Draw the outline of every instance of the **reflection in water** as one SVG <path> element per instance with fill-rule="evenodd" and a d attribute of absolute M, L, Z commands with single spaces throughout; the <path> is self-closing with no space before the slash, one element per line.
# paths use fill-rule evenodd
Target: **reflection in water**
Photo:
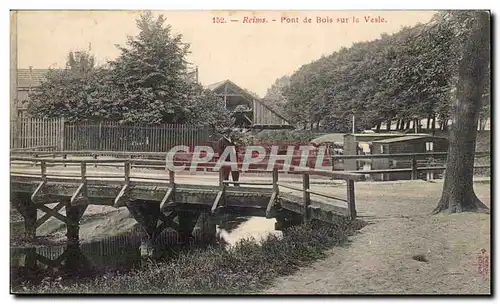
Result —
<path fill-rule="evenodd" d="M 74 246 L 53 246 L 22 248 L 11 248 L 11 287 L 15 288 L 20 286 L 22 282 L 27 281 L 38 285 L 44 277 L 59 277 L 67 281 L 78 280 L 117 271 L 126 272 L 143 263 L 140 251 L 141 239 L 145 236 L 140 232 L 133 231 L 125 235 L 111 236 L 103 239 Z M 275 220 L 255 217 L 246 217 L 234 215 L 224 215 L 215 219 L 219 233 L 219 237 L 213 245 L 231 245 L 243 238 L 254 237 L 258 239 L 270 233 L 274 233 L 274 226 Z M 165 260 L 172 258 L 187 248 L 180 248 L 176 245 L 177 233 L 171 230 L 167 230 L 159 236 L 158 243 L 161 255 L 157 258 Z M 193 245 L 198 247 L 205 245 L 200 242 Z"/>
<path fill-rule="evenodd" d="M 254 237 L 257 241 L 271 233 L 274 233 L 279 235 L 282 233 L 274 230 L 276 221 L 273 219 L 268 219 L 260 217 L 250 217 L 238 224 L 237 228 L 230 230 L 226 230 L 219 226 L 219 230 L 220 236 L 224 241 L 230 245 L 234 245 L 238 240 Z"/>

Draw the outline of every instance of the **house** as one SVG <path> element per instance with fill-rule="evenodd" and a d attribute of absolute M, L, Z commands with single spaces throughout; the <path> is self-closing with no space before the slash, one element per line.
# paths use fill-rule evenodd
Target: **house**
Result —
<path fill-rule="evenodd" d="M 39 86 L 47 73 L 50 69 L 34 69 L 30 67 L 29 69 L 17 69 L 17 74 L 15 88 L 16 86 L 16 91 L 11 102 L 11 115 L 10 113 L 11 120 L 26 115 L 28 98 L 29 94 Z"/>
<path fill-rule="evenodd" d="M 236 125 L 242 127 L 249 127 L 257 129 L 292 129 L 294 128 L 287 119 L 265 104 L 260 97 L 240 87 L 230 80 L 226 80 L 207 85 L 205 88 L 210 90 L 220 97 L 223 101 L 226 108 L 235 114 L 236 120 Z"/>
<path fill-rule="evenodd" d="M 343 155 L 356 155 L 361 154 L 362 151 L 365 154 L 371 154 L 370 146 L 373 141 L 390 138 L 394 138 L 406 135 L 402 133 L 352 133 L 350 134 L 345 134 L 343 142 Z M 353 159 L 344 159 L 344 169 L 348 171 L 355 171 L 364 166 L 360 164 L 364 162 Z"/>
<path fill-rule="evenodd" d="M 372 142 L 374 154 L 387 154 L 410 153 L 443 152 L 448 152 L 448 139 L 446 138 L 428 135 L 409 135 L 400 137 L 377 140 Z M 371 169 L 375 170 L 380 169 L 388 169 L 411 168 L 411 159 L 391 158 L 385 158 L 381 159 L 373 159 L 371 165 Z M 372 179 L 385 181 L 392 180 L 407 180 L 411 179 L 411 172 L 394 172 L 390 173 L 373 174 Z M 442 165 L 447 158 L 444 156 L 416 156 L 417 163 L 421 166 L 429 166 Z M 427 179 L 434 179 L 434 172 L 429 172 L 422 175 L 427 175 Z"/>

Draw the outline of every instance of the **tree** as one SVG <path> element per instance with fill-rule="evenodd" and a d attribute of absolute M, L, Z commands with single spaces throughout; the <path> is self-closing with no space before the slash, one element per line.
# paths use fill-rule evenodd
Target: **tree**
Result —
<path fill-rule="evenodd" d="M 78 52 L 70 52 L 67 57 L 66 69 L 60 70 L 49 70 L 46 75 L 40 86 L 30 94 L 30 101 L 28 105 L 28 110 L 33 116 L 44 118 L 56 118 L 61 117 L 71 121 L 79 120 L 83 117 L 90 118 L 94 117 L 92 102 L 92 97 L 94 94 L 96 81 L 102 81 L 105 77 L 106 72 L 95 68 L 93 55 L 84 51 Z"/>
<path fill-rule="evenodd" d="M 216 95 L 210 90 L 204 89 L 200 84 L 194 84 L 190 86 L 192 91 L 188 95 L 190 100 L 186 100 L 186 105 L 188 113 L 187 118 L 186 116 L 188 122 L 195 125 L 207 125 L 213 127 L 218 132 L 226 128 L 234 125 L 235 119 L 230 111 L 226 109 L 220 97 Z"/>
<path fill-rule="evenodd" d="M 266 94 L 262 100 L 265 104 L 271 108 L 279 113 L 283 113 L 285 105 L 287 101 L 284 95 L 284 91 L 290 86 L 290 77 L 285 75 L 277 79 L 273 85 L 268 89 Z"/>
<path fill-rule="evenodd" d="M 95 57 L 91 53 L 83 51 L 79 51 L 75 52 L 70 52 L 67 57 L 66 68 L 75 73 L 81 76 L 84 76 L 91 72 L 95 67 Z"/>
<path fill-rule="evenodd" d="M 37 117 L 63 117 L 70 121 L 95 121 L 110 120 L 122 123 L 158 124 L 163 123 L 187 123 L 197 125 L 227 126 L 231 124 L 232 118 L 225 109 L 220 98 L 202 88 L 199 84 L 189 80 L 187 68 L 186 56 L 189 51 L 189 45 L 182 42 L 182 36 L 172 34 L 170 25 L 164 25 L 166 18 L 162 15 L 154 19 L 152 12 L 145 12 L 136 21 L 139 31 L 137 36 L 128 38 L 126 46 L 118 46 L 121 55 L 115 60 L 110 61 L 106 67 L 94 68 L 94 56 L 84 52 L 69 53 L 65 71 L 51 71 L 31 100 L 30 112 Z"/>
<path fill-rule="evenodd" d="M 127 123 L 137 122 L 142 123 L 182 123 L 186 121 L 189 114 L 183 101 L 185 96 L 191 91 L 185 77 L 187 65 L 185 58 L 188 53 L 189 45 L 182 43 L 182 35 L 172 35 L 170 25 L 165 26 L 165 18 L 162 14 L 157 18 L 153 17 L 152 13 L 148 11 L 140 16 L 136 21 L 140 33 L 135 37 L 128 37 L 127 46 L 117 46 L 121 52 L 118 59 L 110 63 L 111 69 L 110 80 L 112 85 L 117 88 L 118 95 L 114 97 L 120 102 L 120 111 L 124 114 L 120 122 Z"/>
<path fill-rule="evenodd" d="M 477 211 L 485 212 L 489 209 L 477 198 L 473 188 L 473 173 L 476 139 L 479 115 L 481 110 L 482 96 L 488 81 L 484 75 L 488 74 L 490 47 L 490 21 L 488 12 L 474 12 L 457 12 L 458 17 L 465 17 L 461 25 L 471 24 L 470 30 L 464 34 L 465 40 L 459 65 L 456 101 L 452 104 L 453 122 L 450 131 L 450 140 L 446 170 L 446 174 L 441 198 L 433 213 L 438 213 L 444 211 L 450 212 Z"/>

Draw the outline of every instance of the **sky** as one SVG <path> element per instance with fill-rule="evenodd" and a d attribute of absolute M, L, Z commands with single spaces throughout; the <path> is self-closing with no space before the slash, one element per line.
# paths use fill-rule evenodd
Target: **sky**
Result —
<path fill-rule="evenodd" d="M 303 65 L 357 42 L 377 39 L 383 33 L 393 34 L 403 27 L 428 22 L 432 17 L 435 11 L 154 11 L 154 15 L 163 14 L 167 19 L 166 23 L 171 25 L 173 33 L 182 34 L 184 42 L 191 45 L 188 61 L 199 68 L 199 80 L 204 85 L 227 79 L 263 97 L 268 89 L 276 79 L 284 75 L 290 75 Z M 65 66 L 66 57 L 69 51 L 86 50 L 90 47 L 99 65 L 115 58 L 120 54 L 115 44 L 125 45 L 127 35 L 135 36 L 138 32 L 135 21 L 141 11 L 19 11 L 17 21 L 17 52 L 18 68 L 61 68 Z M 251 23 L 247 21 L 262 21 L 258 23 Z M 225 23 L 218 22 L 223 18 Z"/>

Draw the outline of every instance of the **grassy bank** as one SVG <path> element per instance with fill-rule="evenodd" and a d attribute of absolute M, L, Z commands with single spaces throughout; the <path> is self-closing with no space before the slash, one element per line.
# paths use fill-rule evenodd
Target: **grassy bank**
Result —
<path fill-rule="evenodd" d="M 28 293 L 162 293 L 166 294 L 185 293 L 248 293 L 255 292 L 269 285 L 276 277 L 291 274 L 311 261 L 324 257 L 327 249 L 346 244 L 348 236 L 364 225 L 358 221 L 354 222 L 340 221 L 334 225 L 329 225 L 317 223 L 289 228 L 284 233 L 282 238 L 272 235 L 259 242 L 252 239 L 246 239 L 229 248 L 217 246 L 206 249 L 196 249 L 179 253 L 175 258 L 164 262 L 150 261 L 138 268 L 125 273 L 110 273 L 106 275 L 83 281 L 70 283 L 58 278 L 47 278 L 39 285 L 24 284 L 21 289 L 13 292 Z"/>

